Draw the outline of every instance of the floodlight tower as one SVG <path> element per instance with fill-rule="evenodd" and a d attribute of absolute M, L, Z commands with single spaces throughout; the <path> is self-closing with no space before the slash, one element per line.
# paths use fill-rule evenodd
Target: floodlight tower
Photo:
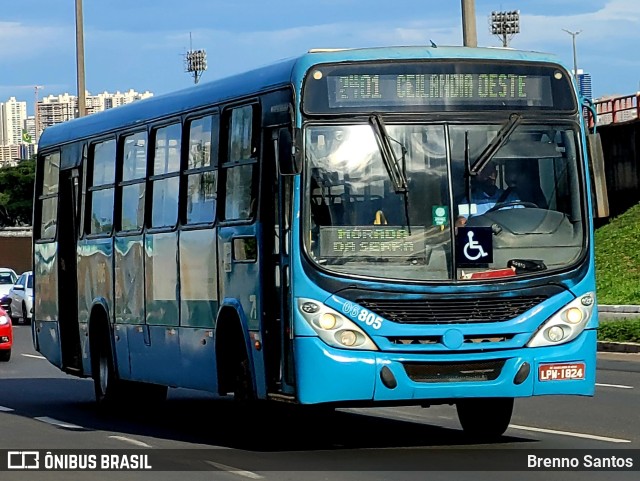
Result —
<path fill-rule="evenodd" d="M 192 74 L 194 79 L 194 83 L 197 84 L 201 77 L 203 72 L 207 69 L 207 65 L 206 52 L 204 49 L 197 50 L 193 50 L 190 45 L 190 50 L 186 53 L 185 58 L 185 71 Z M 191 45 L 191 33 L 190 35 L 190 43 Z"/>
<path fill-rule="evenodd" d="M 518 9 L 514 11 L 493 11 L 490 18 L 491 22 L 491 33 L 501 38 L 503 47 L 508 47 L 508 42 L 515 34 L 520 33 L 520 13 Z"/>

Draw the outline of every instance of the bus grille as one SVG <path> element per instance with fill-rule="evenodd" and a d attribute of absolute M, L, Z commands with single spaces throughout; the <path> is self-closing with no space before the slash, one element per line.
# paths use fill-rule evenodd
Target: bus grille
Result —
<path fill-rule="evenodd" d="M 441 336 L 423 336 L 419 337 L 388 337 L 388 339 L 392 344 L 401 345 L 433 345 L 441 343 Z M 506 342 L 512 339 L 516 335 L 512 334 L 497 334 L 493 335 L 464 335 L 464 344 L 498 343 Z"/>
<path fill-rule="evenodd" d="M 444 363 L 404 363 L 404 368 L 410 379 L 416 382 L 429 383 L 488 381 L 494 380 L 499 376 L 506 361 L 503 359 L 498 360 Z"/>
<path fill-rule="evenodd" d="M 358 304 L 391 321 L 402 323 L 429 324 L 442 323 L 465 323 L 506 321 L 515 318 L 546 300 L 546 296 L 519 296 L 521 297 L 498 298 L 474 298 L 440 299 L 403 300 L 383 299 L 357 299 Z"/>

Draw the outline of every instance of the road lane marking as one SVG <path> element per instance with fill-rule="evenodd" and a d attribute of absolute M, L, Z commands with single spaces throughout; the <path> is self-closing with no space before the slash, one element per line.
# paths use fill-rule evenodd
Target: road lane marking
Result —
<path fill-rule="evenodd" d="M 114 435 L 110 435 L 109 438 L 118 440 L 132 444 L 141 447 L 146 447 L 151 448 L 152 446 L 142 441 L 127 437 L 123 436 Z"/>
<path fill-rule="evenodd" d="M 3 412 L 10 412 L 14 411 L 14 409 L 2 406 L 0 406 L 0 411 Z"/>
<path fill-rule="evenodd" d="M 47 417 L 37 417 L 33 419 L 43 422 L 59 427 L 66 429 L 83 430 L 84 428 L 80 426 L 62 421 L 53 418 Z"/>
<path fill-rule="evenodd" d="M 633 386 L 623 385 L 608 384 L 596 383 L 596 386 L 603 387 L 607 387 L 625 389 L 633 389 Z"/>
<path fill-rule="evenodd" d="M 45 360 L 47 359 L 43 356 L 38 355 L 24 354 L 23 352 L 22 356 L 32 358 Z"/>
<path fill-rule="evenodd" d="M 526 426 L 516 425 L 510 424 L 509 427 L 514 429 L 560 435 L 589 439 L 608 442 L 617 443 L 629 443 L 632 441 L 623 439 L 600 436 L 588 434 L 571 432 L 539 428 Z"/>
<path fill-rule="evenodd" d="M 234 474 L 251 479 L 261 479 L 264 477 L 258 474 L 249 471 L 243 470 L 230 466 L 215 462 L 207 460 L 205 460 L 205 464 L 206 463 L 220 470 Z"/>

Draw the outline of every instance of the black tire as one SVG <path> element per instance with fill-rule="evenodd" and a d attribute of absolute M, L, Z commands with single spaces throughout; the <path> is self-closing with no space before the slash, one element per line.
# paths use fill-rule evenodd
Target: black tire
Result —
<path fill-rule="evenodd" d="M 26 304 L 23 300 L 22 305 L 22 321 L 24 324 L 28 324 L 29 322 L 28 314 Z"/>
<path fill-rule="evenodd" d="M 234 392 L 234 400 L 240 404 L 249 404 L 256 400 L 255 391 L 253 385 L 253 380 L 248 357 L 244 351 L 243 354 L 237 361 L 235 366 L 234 385 L 233 394 Z"/>
<path fill-rule="evenodd" d="M 6 349 L 8 350 L 0 350 L 0 362 L 7 362 L 10 360 L 11 356 L 11 349 Z"/>
<path fill-rule="evenodd" d="M 122 386 L 115 369 L 108 329 L 104 328 L 98 337 L 92 344 L 91 352 L 92 360 L 92 375 L 94 382 L 94 388 L 96 403 L 100 408 L 113 406 L 121 396 Z"/>
<path fill-rule="evenodd" d="M 456 404 L 459 421 L 465 433 L 473 438 L 483 440 L 492 440 L 501 437 L 508 427 L 512 416 L 514 402 L 514 398 L 479 398 L 459 400 Z"/>

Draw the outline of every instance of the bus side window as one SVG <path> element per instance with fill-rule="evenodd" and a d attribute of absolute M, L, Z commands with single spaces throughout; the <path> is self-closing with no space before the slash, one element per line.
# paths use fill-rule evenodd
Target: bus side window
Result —
<path fill-rule="evenodd" d="M 226 116 L 228 137 L 227 157 L 225 161 L 224 179 L 225 193 L 224 220 L 246 220 L 252 218 L 255 214 L 256 198 L 254 184 L 254 168 L 257 159 L 258 125 L 259 116 L 255 105 L 248 105 L 232 109 Z"/>
<path fill-rule="evenodd" d="M 113 225 L 113 214 L 115 183 L 116 143 L 115 139 L 111 139 L 103 142 L 96 143 L 91 146 L 90 153 L 91 184 L 89 188 L 90 199 L 88 222 L 86 230 L 88 234 L 107 234 L 111 233 Z"/>
<path fill-rule="evenodd" d="M 184 173 L 186 178 L 186 224 L 210 223 L 214 222 L 217 196 L 217 183 L 218 177 L 217 167 L 219 118 L 217 114 L 192 120 L 189 124 L 189 141 L 187 169 Z"/>
<path fill-rule="evenodd" d="M 225 218 L 227 220 L 237 220 L 248 219 L 252 217 L 254 205 L 253 198 L 253 168 L 255 164 L 247 164 L 233 167 L 226 168 L 226 177 Z"/>
<path fill-rule="evenodd" d="M 154 150 L 152 179 L 152 204 L 151 227 L 170 227 L 176 225 L 178 217 L 178 205 L 181 139 L 181 123 L 175 123 L 165 127 L 159 128 L 154 132 Z"/>
<path fill-rule="evenodd" d="M 56 237 L 57 225 L 58 185 L 60 158 L 60 151 L 44 156 L 42 171 L 40 193 L 39 197 L 40 205 L 39 213 L 40 219 L 39 225 L 40 230 L 35 239 L 53 239 Z"/>
<path fill-rule="evenodd" d="M 123 141 L 123 172 L 120 184 L 121 210 L 119 231 L 141 231 L 144 225 L 145 200 L 147 152 L 147 132 L 139 132 L 134 134 L 126 136 Z"/>

